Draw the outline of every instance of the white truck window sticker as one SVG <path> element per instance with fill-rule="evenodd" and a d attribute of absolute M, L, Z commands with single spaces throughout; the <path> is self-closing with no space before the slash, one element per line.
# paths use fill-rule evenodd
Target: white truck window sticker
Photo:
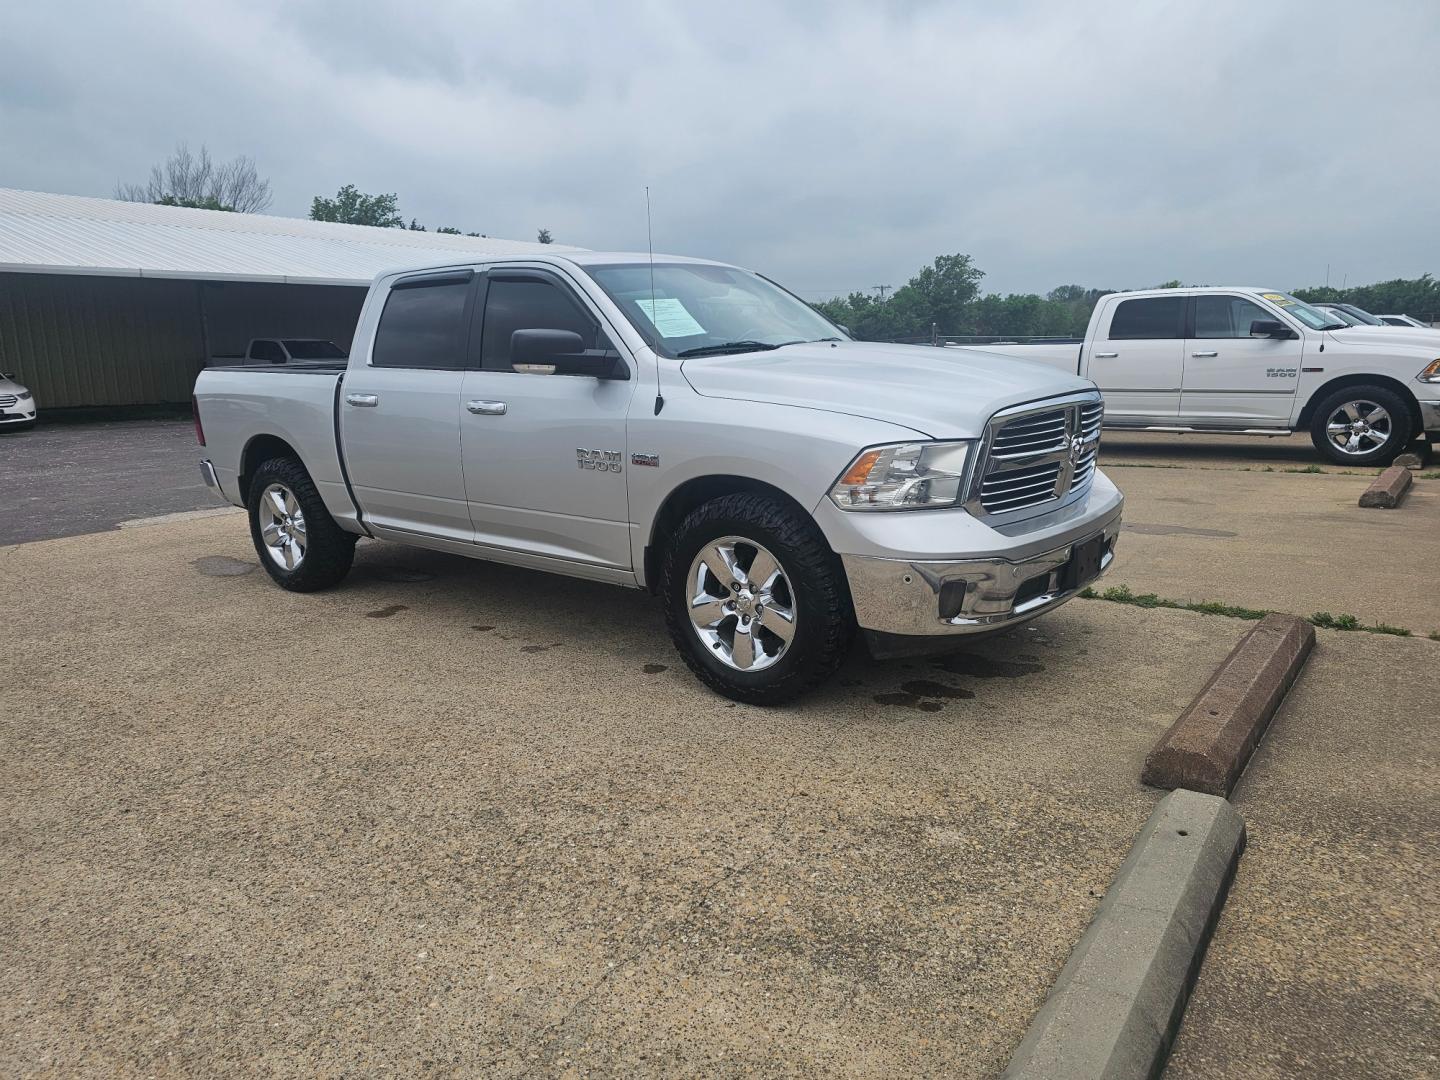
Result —
<path fill-rule="evenodd" d="M 679 299 L 674 298 L 636 299 L 636 304 L 664 338 L 676 338 L 702 335 L 707 332 L 691 315 Z"/>

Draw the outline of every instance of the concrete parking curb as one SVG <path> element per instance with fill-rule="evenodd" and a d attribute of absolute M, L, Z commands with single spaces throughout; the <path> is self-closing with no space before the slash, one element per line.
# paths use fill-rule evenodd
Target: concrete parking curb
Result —
<path fill-rule="evenodd" d="M 1380 473 L 1361 495 L 1359 501 L 1359 506 L 1363 508 L 1377 508 L 1390 509 L 1398 507 L 1412 483 L 1412 472 L 1402 465 L 1393 465 Z"/>
<path fill-rule="evenodd" d="M 1147 756 L 1140 780 L 1145 784 L 1162 788 L 1184 788 L 1228 797 L 1288 689 L 1294 683 L 1315 641 L 1315 630 L 1310 623 L 1294 615 L 1272 614 L 1265 616 L 1239 642 L 1197 696 Z"/>
<path fill-rule="evenodd" d="M 1137 1078 L 1158 1076 L 1168 1056 L 1207 945 L 1231 883 L 1246 839 L 1245 824 L 1226 799 L 1179 789 L 1164 797 L 1155 809 L 1003 1075 L 1011 1080 L 1043 1078 Z"/>

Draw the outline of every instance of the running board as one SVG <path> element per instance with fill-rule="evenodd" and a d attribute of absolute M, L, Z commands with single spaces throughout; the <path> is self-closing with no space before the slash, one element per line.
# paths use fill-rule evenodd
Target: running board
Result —
<path fill-rule="evenodd" d="M 1227 435 L 1240 435 L 1274 437 L 1282 437 L 1292 435 L 1292 430 L 1287 428 L 1275 429 L 1246 429 L 1161 426 L 1106 425 L 1110 430 L 1121 431 L 1141 431 L 1163 433 Z"/>

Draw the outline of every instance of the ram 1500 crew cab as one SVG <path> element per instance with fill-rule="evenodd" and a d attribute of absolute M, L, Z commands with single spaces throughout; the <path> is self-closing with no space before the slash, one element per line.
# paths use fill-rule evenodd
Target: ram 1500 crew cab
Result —
<path fill-rule="evenodd" d="M 1440 335 L 1431 330 L 1354 325 L 1278 291 L 1239 287 L 1159 290 L 1110 294 L 1096 304 L 1084 339 L 1071 343 L 985 345 L 987 350 L 1049 363 L 1093 380 L 1106 395 L 1106 426 L 1165 431 L 1202 431 L 1273 435 L 1308 430 L 1318 451 L 1336 464 L 1387 465 L 1417 435 L 1440 438 Z"/>
<path fill-rule="evenodd" d="M 297 592 L 326 588 L 346 576 L 357 538 L 366 536 L 654 591 L 662 597 L 675 646 L 702 682 L 737 700 L 768 704 L 793 697 L 834 671 L 859 627 L 878 654 L 955 645 L 963 636 L 1003 630 L 1061 605 L 1111 564 L 1123 497 L 1096 465 L 1103 404 L 1091 382 L 1045 365 L 979 353 L 855 342 L 800 300 L 756 273 L 716 263 L 668 257 L 566 253 L 381 274 L 363 306 L 349 362 L 210 368 L 199 374 L 195 398 L 204 477 L 227 501 L 246 507 L 259 560 L 277 584 Z"/>

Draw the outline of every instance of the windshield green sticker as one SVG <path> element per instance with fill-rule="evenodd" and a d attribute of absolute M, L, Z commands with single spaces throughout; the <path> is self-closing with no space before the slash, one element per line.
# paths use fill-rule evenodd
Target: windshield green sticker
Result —
<path fill-rule="evenodd" d="M 706 334 L 705 329 L 694 319 L 678 298 L 658 298 L 635 300 L 636 304 L 664 338 L 679 338 Z"/>
<path fill-rule="evenodd" d="M 1273 293 L 1261 293 L 1262 297 L 1280 306 L 1290 306 L 1296 302 L 1285 294 Z"/>

